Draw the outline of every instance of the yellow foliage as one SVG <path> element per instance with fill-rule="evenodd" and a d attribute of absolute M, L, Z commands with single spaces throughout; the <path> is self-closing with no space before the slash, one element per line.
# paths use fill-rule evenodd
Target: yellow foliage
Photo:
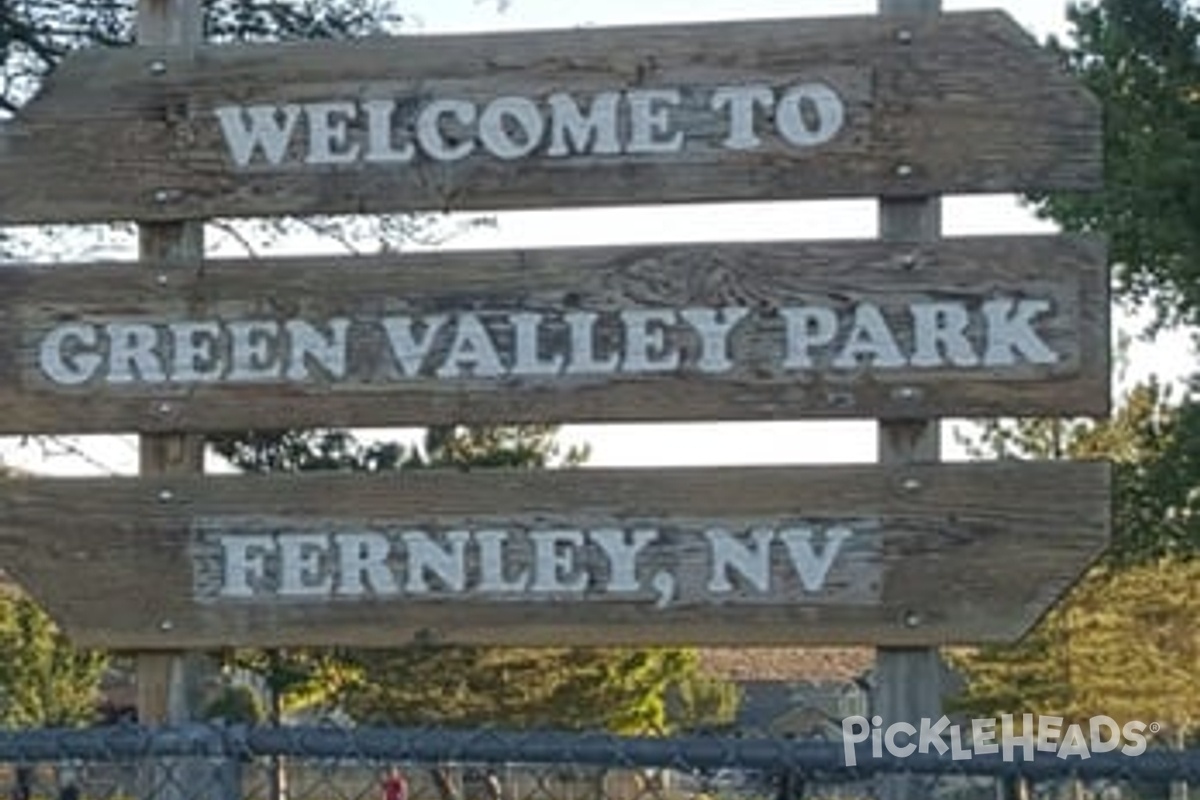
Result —
<path fill-rule="evenodd" d="M 1122 723 L 1131 720 L 1160 724 L 1177 741 L 1200 730 L 1200 582 L 1200 560 L 1164 559 L 1136 566 L 1095 569 L 1017 645 L 954 653 L 950 658 L 968 676 L 968 689 L 953 705 L 960 710 L 989 715 L 1030 713 L 1065 717 L 1069 721 L 1085 721 L 1095 715 L 1106 715 Z"/>

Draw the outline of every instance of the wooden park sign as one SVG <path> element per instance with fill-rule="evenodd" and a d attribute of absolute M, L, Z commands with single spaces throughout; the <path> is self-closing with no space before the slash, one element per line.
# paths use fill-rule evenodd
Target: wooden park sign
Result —
<path fill-rule="evenodd" d="M 327 425 L 756 419 L 1065 413 L 1100 415 L 1108 413 L 1108 298 L 1104 248 L 1093 239 L 1065 237 L 966 238 L 900 248 L 877 241 L 593 248 L 520 252 L 457 252 L 369 259 L 206 262 L 193 268 L 156 272 L 141 265 L 13 266 L 0 271 L 0 431 L 11 433 L 186 429 L 212 431 Z"/>
<path fill-rule="evenodd" d="M 1088 237 L 981 237 L 925 242 L 912 225 L 884 241 L 792 242 L 420 254 L 364 258 L 23 266 L 0 268 L 0 433 L 181 432 L 470 423 L 868 418 L 910 421 L 962 416 L 1103 415 L 1109 412 L 1108 287 L 1104 246 Z M 71 56 L 0 136 L 0 224 L 461 210 L 1100 189 L 1101 110 L 1006 14 L 971 13 L 898 18 L 867 17 L 272 45 L 89 51 Z M 1108 542 L 1109 468 L 1093 463 L 997 463 L 641 471 L 578 470 L 8 481 L 0 483 L 0 560 L 82 645 L 130 649 L 397 644 L 411 638 L 512 644 L 964 644 L 1011 640 L 1026 630 Z"/>
<path fill-rule="evenodd" d="M 1030 625 L 1108 543 L 1108 465 L 1042 462 L 910 466 L 831 466 L 786 468 L 512 472 L 420 471 L 390 475 L 223 476 L 202 478 L 12 480 L 0 485 L 0 561 L 40 599 L 81 645 L 146 649 L 313 645 L 394 646 L 412 638 L 506 644 L 841 643 L 895 645 L 1008 641 Z"/>
<path fill-rule="evenodd" d="M 899 20 L 872 16 L 488 35 L 407 37 L 338 43 L 202 47 L 195 52 L 145 48 L 95 49 L 71 56 L 0 137 L 0 222 L 72 222 L 123 219 L 149 220 L 324 213 L 357 213 L 599 205 L 1099 188 L 1099 105 L 1008 16 L 990 11 Z"/>

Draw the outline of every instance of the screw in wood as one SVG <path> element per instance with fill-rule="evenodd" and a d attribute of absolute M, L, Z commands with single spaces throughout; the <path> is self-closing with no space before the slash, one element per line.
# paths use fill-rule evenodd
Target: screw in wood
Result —
<path fill-rule="evenodd" d="M 912 176 L 914 172 L 912 165 L 905 163 L 898 164 L 895 169 L 895 174 L 901 178 L 907 178 Z"/>
<path fill-rule="evenodd" d="M 913 39 L 913 34 L 911 30 L 907 29 L 899 29 L 896 34 L 896 39 L 899 43 L 907 45 L 912 43 Z"/>
<path fill-rule="evenodd" d="M 915 493 L 919 491 L 923 488 L 923 484 L 919 479 L 910 477 L 905 479 L 901 483 L 901 489 L 907 493 Z"/>
<path fill-rule="evenodd" d="M 169 489 L 163 489 L 159 491 L 157 497 L 160 502 L 170 502 L 174 497 L 173 492 Z"/>
<path fill-rule="evenodd" d="M 912 610 L 907 610 L 903 616 L 903 623 L 906 628 L 918 628 L 922 623 L 922 619 L 919 613 Z"/>
<path fill-rule="evenodd" d="M 829 392 L 827 395 L 827 401 L 832 408 L 849 408 L 855 406 L 855 395 L 850 392 L 841 391 L 837 392 Z"/>
<path fill-rule="evenodd" d="M 173 620 L 165 619 L 167 620 L 162 620 L 159 624 L 160 631 L 167 632 L 173 630 L 174 626 Z"/>
<path fill-rule="evenodd" d="M 148 69 L 151 74 L 156 76 L 165 74 L 167 70 L 167 66 L 166 62 L 160 59 L 157 59 L 150 62 L 148 66 Z"/>

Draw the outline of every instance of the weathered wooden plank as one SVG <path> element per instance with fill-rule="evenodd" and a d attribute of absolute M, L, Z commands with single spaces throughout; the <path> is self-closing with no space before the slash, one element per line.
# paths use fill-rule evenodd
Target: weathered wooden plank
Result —
<path fill-rule="evenodd" d="M 419 635 L 449 641 L 519 644 L 779 644 L 783 643 L 930 644 L 1012 640 L 1036 619 L 1108 542 L 1109 466 L 1083 463 L 980 463 L 957 465 L 783 467 L 655 470 L 420 471 L 386 475 L 303 475 L 24 480 L 0 483 L 0 559 L 82 645 L 122 648 L 323 645 L 389 646 Z"/>
<path fill-rule="evenodd" d="M 167 49 L 92 50 L 71 56 L 0 139 L 0 222 L 68 222 L 118 218 L 167 219 L 294 214 L 496 209 L 659 203 L 1097 188 L 1101 180 L 1100 106 L 1003 12 L 897 19 L 872 16 L 456 36 L 411 36 L 352 42 L 207 47 L 193 54 Z"/>
<path fill-rule="evenodd" d="M 216 430 L 313 425 L 363 426 L 533 422 L 711 420 L 1036 414 L 1107 414 L 1109 399 L 1107 279 L 1103 246 L 1093 239 L 1070 237 L 979 237 L 905 246 L 873 241 L 592 248 L 515 252 L 463 252 L 354 259 L 210 262 L 159 273 L 118 264 L 0 269 L 0 430 L 7 433 Z"/>

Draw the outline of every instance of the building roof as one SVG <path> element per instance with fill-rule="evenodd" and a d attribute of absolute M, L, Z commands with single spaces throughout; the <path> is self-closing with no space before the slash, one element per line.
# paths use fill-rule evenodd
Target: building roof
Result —
<path fill-rule="evenodd" d="M 704 648 L 699 651 L 702 669 L 711 676 L 733 681 L 850 682 L 874 666 L 875 657 L 874 648 L 828 648 Z"/>

